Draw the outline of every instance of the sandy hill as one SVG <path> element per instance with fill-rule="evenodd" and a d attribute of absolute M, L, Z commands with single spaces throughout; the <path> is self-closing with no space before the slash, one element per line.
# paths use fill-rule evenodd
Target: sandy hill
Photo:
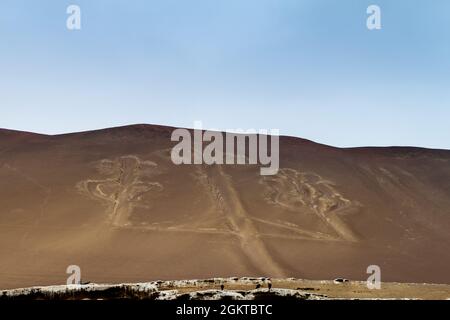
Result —
<path fill-rule="evenodd" d="M 404 147 L 339 149 L 292 137 L 280 137 L 280 172 L 274 176 L 261 176 L 256 165 L 174 165 L 170 158 L 172 128 L 148 125 L 135 125 L 94 131 L 51 136 L 0 129 L 0 289 L 38 285 L 63 284 L 68 276 L 65 272 L 68 265 L 80 265 L 83 279 L 99 283 L 140 282 L 158 279 L 184 279 L 251 275 L 260 276 L 329 279 L 340 277 L 363 280 L 367 278 L 366 269 L 369 265 L 380 265 L 384 281 L 450 283 L 450 151 Z"/>

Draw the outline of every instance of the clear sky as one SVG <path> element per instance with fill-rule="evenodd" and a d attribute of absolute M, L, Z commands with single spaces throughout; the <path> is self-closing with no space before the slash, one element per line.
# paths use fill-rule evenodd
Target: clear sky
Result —
<path fill-rule="evenodd" d="M 334 0 L 54 0 L 0 0 L 0 127 L 54 134 L 138 123 L 145 123 L 192 127 L 195 120 L 201 120 L 205 127 L 222 129 L 279 128 L 282 135 L 293 135 L 336 146 L 409 145 L 450 149 L 450 1 L 446 0 Z M 71 3 L 81 6 L 82 30 L 70 31 L 66 29 L 66 9 Z M 381 7 L 382 30 L 370 31 L 366 28 L 366 9 L 371 3 Z"/>

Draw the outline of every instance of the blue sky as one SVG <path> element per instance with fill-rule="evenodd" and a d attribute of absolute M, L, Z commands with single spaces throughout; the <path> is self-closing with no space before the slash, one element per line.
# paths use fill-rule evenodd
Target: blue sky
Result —
<path fill-rule="evenodd" d="M 136 123 L 148 123 L 192 127 L 195 120 L 201 120 L 205 127 L 222 129 L 279 128 L 281 134 L 297 136 L 336 146 L 407 145 L 450 149 L 450 0 L 421 1 L 341 0 L 145 0 L 80 0 L 76 1 L 50 0 L 1 0 L 0 8 L 0 127 L 54 134 Z M 66 27 L 66 7 L 71 4 L 80 5 L 82 14 L 82 30 L 69 32 Z M 366 9 L 371 3 L 381 6 L 382 30 L 370 31 L 366 28 Z"/>

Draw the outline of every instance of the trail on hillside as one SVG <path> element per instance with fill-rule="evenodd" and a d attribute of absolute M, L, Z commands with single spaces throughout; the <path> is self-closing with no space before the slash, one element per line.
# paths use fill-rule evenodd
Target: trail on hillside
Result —
<path fill-rule="evenodd" d="M 268 251 L 260 237 L 258 231 L 254 225 L 252 220 L 245 209 L 237 193 L 229 176 L 224 171 L 222 165 L 218 165 L 211 168 L 212 170 L 211 182 L 215 184 L 215 188 L 221 195 L 217 198 L 221 199 L 219 205 L 226 217 L 232 230 L 238 236 L 243 251 L 254 267 L 273 277 L 284 277 L 285 275 L 282 268 L 273 258 Z"/>

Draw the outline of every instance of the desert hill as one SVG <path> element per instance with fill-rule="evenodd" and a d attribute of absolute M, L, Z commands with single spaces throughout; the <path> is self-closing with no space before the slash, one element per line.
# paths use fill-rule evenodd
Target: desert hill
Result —
<path fill-rule="evenodd" d="M 258 165 L 176 165 L 171 162 L 170 151 L 175 142 L 169 140 L 174 128 L 150 125 L 134 125 L 122 127 L 53 136 L 0 129 L 0 289 L 39 285 L 65 284 L 67 265 L 80 265 L 83 279 L 98 283 L 143 282 L 159 279 L 186 279 L 253 275 L 258 276 L 328 279 L 339 277 L 361 280 L 367 279 L 366 268 L 370 265 L 381 266 L 383 281 L 450 283 L 450 151 L 405 147 L 371 148 L 336 148 L 293 137 L 280 137 L 280 170 L 276 176 L 260 176 Z"/>

